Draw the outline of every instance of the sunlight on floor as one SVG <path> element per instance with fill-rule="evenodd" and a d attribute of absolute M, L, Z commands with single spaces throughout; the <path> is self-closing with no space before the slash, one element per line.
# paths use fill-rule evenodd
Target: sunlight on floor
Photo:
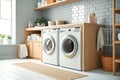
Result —
<path fill-rule="evenodd" d="M 47 80 L 55 80 L 51 78 L 41 74 L 36 73 L 26 69 L 20 68 L 22 67 L 18 67 L 12 64 L 16 63 L 29 62 L 41 63 L 39 64 L 43 64 L 45 63 L 43 63 L 39 60 L 33 59 L 9 59 L 7 60 L 0 60 L 0 65 L 1 63 L 0 70 L 0 76 L 2 76 L 2 78 L 0 80 L 17 80 L 15 79 L 19 80 L 23 80 L 23 78 L 25 78 L 24 80 L 31 80 L 29 79 L 36 80 L 44 80 L 42 79 Z M 89 76 L 81 78 L 77 79 L 74 80 L 120 80 L 120 72 L 117 72 L 117 75 L 115 76 L 112 75 L 112 72 L 106 72 L 101 69 L 98 69 L 86 72 L 72 70 L 65 68 L 61 68 L 63 67 L 55 66 L 46 64 L 45 65 L 51 66 L 63 69 L 68 70 L 79 73 L 82 73 L 87 75 Z M 28 77 L 21 77 L 23 76 L 27 76 Z"/>

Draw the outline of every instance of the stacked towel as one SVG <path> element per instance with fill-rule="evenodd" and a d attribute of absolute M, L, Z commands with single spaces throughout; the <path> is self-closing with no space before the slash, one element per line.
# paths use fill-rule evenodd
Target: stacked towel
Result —
<path fill-rule="evenodd" d="M 20 44 L 20 58 L 26 58 L 28 56 L 28 52 L 27 49 L 26 44 Z"/>
<path fill-rule="evenodd" d="M 103 28 L 101 27 L 98 32 L 97 41 L 97 51 L 100 51 L 98 50 L 103 49 L 104 45 L 104 35 Z"/>

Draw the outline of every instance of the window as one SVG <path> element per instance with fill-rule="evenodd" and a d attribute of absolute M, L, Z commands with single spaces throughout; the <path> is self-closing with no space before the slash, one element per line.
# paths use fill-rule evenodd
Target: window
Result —
<path fill-rule="evenodd" d="M 0 0 L 0 34 L 5 35 L 5 37 L 8 35 L 12 37 L 12 43 L 15 43 L 15 27 L 14 29 L 15 24 L 13 23 L 16 23 L 12 21 L 16 21 L 12 18 L 16 18 L 13 15 L 15 11 L 14 12 L 15 8 L 15 2 L 14 4 L 15 0 Z M 7 41 L 3 41 L 3 44 L 7 44 Z"/>

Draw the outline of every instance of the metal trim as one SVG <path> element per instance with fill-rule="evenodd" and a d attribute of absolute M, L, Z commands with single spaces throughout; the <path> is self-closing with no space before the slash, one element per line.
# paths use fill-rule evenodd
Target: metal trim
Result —
<path fill-rule="evenodd" d="M 62 51 L 63 51 L 65 56 L 70 58 L 74 57 L 78 50 L 78 43 L 76 38 L 72 35 L 67 35 L 63 37 L 62 40 L 61 44 L 62 48 Z M 66 40 L 67 39 L 68 39 L 72 40 L 74 44 L 74 48 L 72 52 L 68 53 L 66 53 L 64 49 L 63 48 L 64 48 L 64 44 Z"/>
<path fill-rule="evenodd" d="M 45 39 L 43 45 L 44 43 L 43 48 L 44 52 L 49 55 L 52 55 L 55 49 L 55 42 L 52 36 L 48 35 Z M 49 52 L 46 48 L 46 44 L 48 40 L 51 40 L 52 44 L 52 47 L 50 51 Z"/>

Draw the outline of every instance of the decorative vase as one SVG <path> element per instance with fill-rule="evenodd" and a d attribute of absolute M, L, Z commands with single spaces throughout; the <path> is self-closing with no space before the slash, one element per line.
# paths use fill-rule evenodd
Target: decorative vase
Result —
<path fill-rule="evenodd" d="M 28 27 L 28 28 L 32 28 L 32 26 L 33 26 L 31 22 L 29 20 Z"/>
<path fill-rule="evenodd" d="M 93 24 L 97 22 L 96 20 L 96 16 L 95 13 L 90 13 L 89 16 L 89 23 L 93 23 Z"/>

